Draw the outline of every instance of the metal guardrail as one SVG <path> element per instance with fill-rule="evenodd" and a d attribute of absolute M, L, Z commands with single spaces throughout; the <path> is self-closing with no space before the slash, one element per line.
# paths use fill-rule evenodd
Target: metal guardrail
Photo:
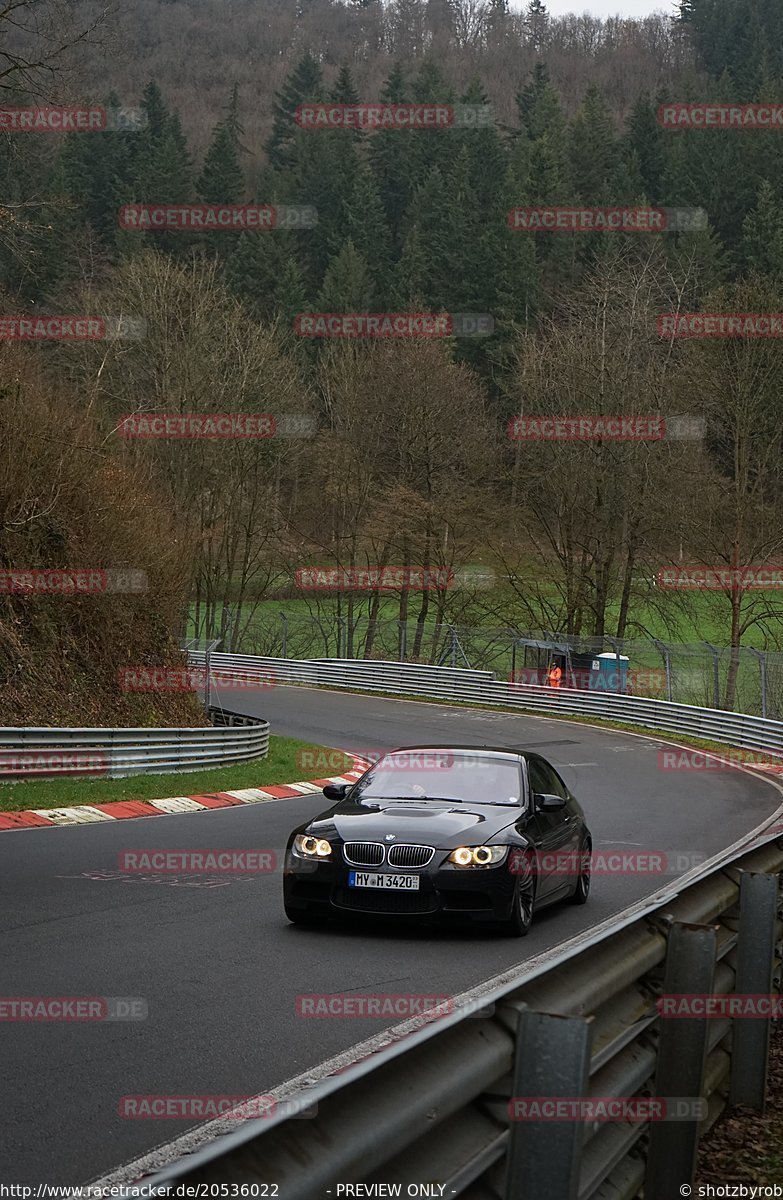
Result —
<path fill-rule="evenodd" d="M 695 1015 L 666 1020 L 658 1001 L 681 995 L 766 996 L 780 992 L 783 952 L 780 876 L 783 869 L 783 820 L 728 851 L 565 947 L 517 970 L 514 979 L 455 998 L 456 1010 L 432 1020 L 418 1019 L 362 1046 L 280 1091 L 266 1119 L 239 1122 L 236 1131 L 210 1141 L 207 1130 L 194 1153 L 143 1181 L 146 1187 L 276 1183 L 279 1200 L 314 1200 L 336 1196 L 339 1184 L 366 1185 L 361 1194 L 425 1194 L 480 1200 L 629 1200 L 670 1200 L 693 1180 L 699 1139 L 729 1103 L 762 1109 L 766 1091 L 770 1018 Z M 376 662 L 251 660 L 240 656 L 233 665 L 244 673 L 274 671 L 279 681 L 493 703 L 556 713 L 575 711 L 782 752 L 782 724 L 659 702 L 501 686 L 489 674 Z M 520 1098 L 652 1098 L 667 1105 L 666 1120 L 516 1120 L 514 1100 Z M 221 656 L 220 670 L 230 672 L 233 656 Z M 439 1190 L 422 1192 L 424 1180 Z"/>
<path fill-rule="evenodd" d="M 710 869 L 685 889 L 678 882 L 601 931 L 529 968 L 520 966 L 517 981 L 456 998 L 457 1010 L 428 1022 L 420 1018 L 392 1032 L 380 1050 L 376 1042 L 353 1048 L 351 1064 L 339 1057 L 318 1083 L 304 1077 L 294 1090 L 273 1094 L 276 1104 L 265 1119 L 226 1123 L 237 1130 L 211 1142 L 206 1133 L 193 1153 L 143 1181 L 145 1188 L 200 1185 L 194 1194 L 210 1195 L 210 1186 L 275 1183 L 280 1200 L 334 1200 L 339 1184 L 366 1185 L 361 1195 L 435 1195 L 487 1200 L 629 1200 L 643 1192 L 646 1200 L 673 1200 L 693 1178 L 698 1141 L 729 1103 L 761 1109 L 765 1097 L 770 1019 L 695 1016 L 666 1020 L 658 1006 L 662 998 L 677 995 L 768 995 L 780 992 L 783 927 L 779 889 L 783 845 L 774 840 Z M 515 1099 L 524 1098 L 650 1098 L 666 1104 L 666 1120 L 514 1120 Z M 409 1185 L 426 1181 L 442 1190 L 408 1192 Z"/>
<path fill-rule="evenodd" d="M 227 765 L 267 756 L 269 745 L 269 723 L 265 720 L 212 707 L 209 711 L 213 726 L 201 728 L 24 728 L 0 727 L 0 779 L 23 779 L 89 775 L 100 775 L 116 778 L 142 773 L 171 773 Z"/>
<path fill-rule="evenodd" d="M 519 684 L 496 679 L 493 672 L 393 662 L 348 659 L 292 660 L 215 653 L 211 660 L 213 670 L 229 676 L 233 669 L 252 680 L 253 675 L 281 683 L 426 697 L 554 714 L 580 715 L 626 723 L 649 729 L 763 751 L 783 757 L 783 722 L 717 709 L 709 709 L 665 701 L 607 693 Z M 204 655 L 192 654 L 188 658 L 196 665 L 204 663 Z"/>
<path fill-rule="evenodd" d="M 588 687 L 592 661 L 601 653 L 627 655 L 627 686 L 611 688 L 651 698 L 731 710 L 783 720 L 783 652 L 749 647 L 719 647 L 705 641 L 683 644 L 652 638 L 576 635 L 538 628 L 525 630 L 508 626 L 460 625 L 445 621 L 420 623 L 416 614 L 403 621 L 370 617 L 370 596 L 356 594 L 350 620 L 333 595 L 311 596 L 303 611 L 273 613 L 267 605 L 224 605 L 221 618 L 214 608 L 201 608 L 198 615 L 198 629 L 221 633 L 222 647 L 228 653 L 298 659 L 322 658 L 408 661 L 495 671 L 500 677 L 541 684 L 552 661 L 563 667 L 563 682 L 572 687 Z M 191 638 L 186 649 L 205 649 Z"/>

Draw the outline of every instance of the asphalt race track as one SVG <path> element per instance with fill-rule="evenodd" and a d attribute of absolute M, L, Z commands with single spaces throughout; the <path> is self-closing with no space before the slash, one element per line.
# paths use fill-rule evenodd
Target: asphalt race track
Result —
<path fill-rule="evenodd" d="M 347 992 L 455 994 L 605 919 L 668 882 L 660 876 L 610 875 L 599 877 L 586 907 L 558 906 L 539 915 L 527 940 L 513 940 L 490 934 L 350 928 L 314 932 L 291 927 L 282 913 L 280 873 L 215 879 L 169 876 L 152 880 L 119 872 L 118 854 L 132 849 L 283 849 L 290 828 L 328 805 L 320 795 L 209 812 L 68 828 L 0 832 L 0 997 L 100 996 L 145 998 L 149 1018 L 132 1022 L 0 1022 L 0 1183 L 77 1185 L 102 1176 L 183 1133 L 193 1120 L 126 1120 L 118 1112 L 119 1097 L 129 1094 L 256 1094 L 269 1090 L 382 1029 L 384 1022 L 365 1019 L 301 1019 L 294 1006 L 297 994 Z M 660 742 L 559 721 L 279 686 L 249 701 L 226 695 L 226 707 L 258 712 L 270 719 L 273 732 L 358 751 L 421 742 L 494 743 L 534 748 L 552 760 L 585 806 L 596 850 L 654 851 L 708 858 L 763 822 L 779 806 L 780 793 L 762 780 L 736 771 L 663 771 L 657 766 Z"/>

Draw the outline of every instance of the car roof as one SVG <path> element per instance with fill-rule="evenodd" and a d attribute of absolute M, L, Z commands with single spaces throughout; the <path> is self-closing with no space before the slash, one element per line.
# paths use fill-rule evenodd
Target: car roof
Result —
<path fill-rule="evenodd" d="M 525 759 L 532 753 L 519 748 L 481 745 L 457 745 L 451 743 L 434 744 L 401 746 L 385 752 L 384 756 L 396 753 L 404 752 L 437 751 L 455 754 L 463 754 L 484 755 L 489 758 L 504 758 Z"/>

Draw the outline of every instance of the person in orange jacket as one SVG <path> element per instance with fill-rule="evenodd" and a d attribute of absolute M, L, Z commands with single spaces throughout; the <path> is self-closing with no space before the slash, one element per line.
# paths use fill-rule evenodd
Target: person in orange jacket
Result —
<path fill-rule="evenodd" d="M 556 688 L 560 686 L 562 677 L 562 670 L 560 666 L 555 663 L 553 663 L 550 667 L 547 677 L 548 686 Z"/>

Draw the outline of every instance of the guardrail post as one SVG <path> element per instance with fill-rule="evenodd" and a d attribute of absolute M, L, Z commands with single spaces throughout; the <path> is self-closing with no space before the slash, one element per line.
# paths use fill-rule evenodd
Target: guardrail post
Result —
<path fill-rule="evenodd" d="M 704 643 L 710 651 L 713 657 L 713 708 L 718 709 L 721 707 L 720 702 L 720 676 L 719 671 L 720 653 L 717 648 L 710 643 L 705 641 Z"/>
<path fill-rule="evenodd" d="M 659 1038 L 655 1079 L 655 1097 L 670 1101 L 684 1097 L 693 1101 L 693 1110 L 686 1119 L 678 1119 L 674 1113 L 666 1114 L 666 1119 L 651 1123 L 646 1179 L 644 1193 L 651 1200 L 664 1200 L 679 1195 L 681 1186 L 692 1183 L 698 1145 L 700 1115 L 696 1101 L 701 1097 L 706 1059 L 709 1018 L 705 1016 L 659 1018 Z M 663 984 L 663 997 L 707 995 L 713 992 L 717 942 L 717 927 L 673 922 L 670 927 Z"/>
<path fill-rule="evenodd" d="M 581 1120 L 565 1121 L 514 1119 L 514 1102 L 525 1099 L 582 1098 L 587 1093 L 591 1047 L 591 1026 L 589 1020 L 535 1012 L 523 1008 L 519 1017 L 511 1099 L 509 1108 L 510 1130 L 505 1200 L 576 1200 L 577 1196 L 585 1125 Z"/>
<path fill-rule="evenodd" d="M 654 644 L 661 654 L 664 660 L 666 680 L 666 686 L 667 700 L 672 703 L 673 697 L 672 680 L 670 647 L 666 644 L 657 639 L 653 639 Z"/>
<path fill-rule="evenodd" d="M 740 914 L 738 930 L 735 993 L 767 996 L 771 994 L 777 911 L 778 883 L 776 874 L 743 872 L 740 881 Z M 770 1016 L 734 1018 L 732 1025 L 732 1042 L 729 1105 L 746 1105 L 762 1112 L 765 1108 L 770 1034 Z"/>
<path fill-rule="evenodd" d="M 766 720 L 768 714 L 767 707 L 767 654 L 752 647 L 747 647 L 750 652 L 756 655 L 759 663 L 761 707 L 761 717 Z"/>

